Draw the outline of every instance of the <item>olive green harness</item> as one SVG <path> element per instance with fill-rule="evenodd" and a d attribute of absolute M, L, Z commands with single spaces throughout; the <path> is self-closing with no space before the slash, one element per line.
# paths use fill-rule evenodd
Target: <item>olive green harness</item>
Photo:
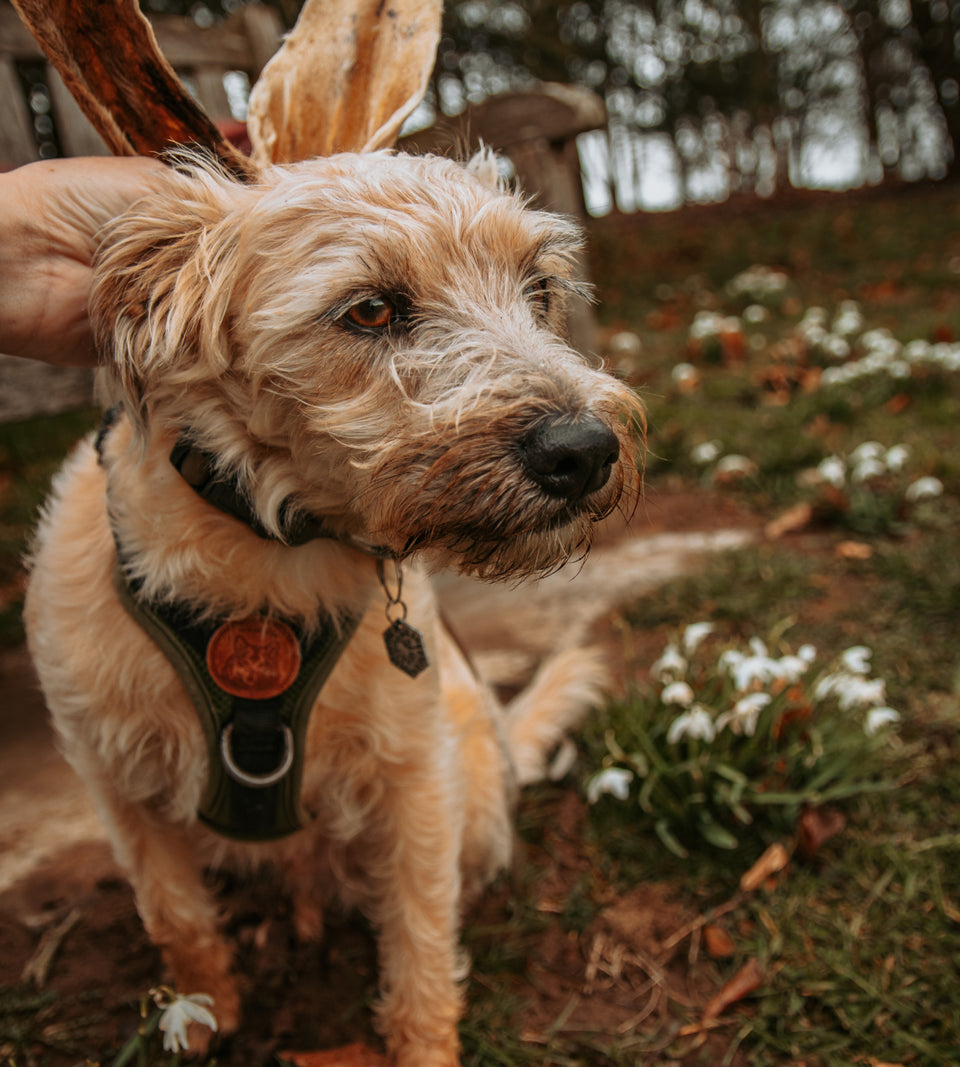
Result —
<path fill-rule="evenodd" d="M 152 604 L 138 597 L 137 583 L 128 578 L 119 559 L 115 571 L 115 587 L 125 608 L 158 645 L 176 670 L 196 709 L 208 750 L 208 778 L 197 816 L 211 829 L 227 837 L 249 841 L 266 841 L 286 836 L 303 827 L 307 820 L 300 801 L 305 734 L 313 703 L 359 624 L 360 616 L 324 620 L 316 630 L 307 633 L 294 621 L 264 616 L 235 622 L 197 620 L 180 604 Z"/>

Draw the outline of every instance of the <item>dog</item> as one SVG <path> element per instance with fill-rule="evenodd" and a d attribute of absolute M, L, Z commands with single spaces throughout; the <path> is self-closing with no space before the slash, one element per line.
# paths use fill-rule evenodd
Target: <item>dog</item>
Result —
<path fill-rule="evenodd" d="M 240 1024 L 240 992 L 204 869 L 272 867 L 290 896 L 298 936 L 318 938 L 328 902 L 361 908 L 377 930 L 381 993 L 376 1018 L 396 1067 L 455 1067 L 465 962 L 457 943 L 461 910 L 511 857 L 511 812 L 519 787 L 542 777 L 551 750 L 600 698 L 606 671 L 596 649 L 565 649 L 545 662 L 526 689 L 504 707 L 474 671 L 440 617 L 428 574 L 444 567 L 490 580 L 535 578 L 585 551 L 596 522 L 638 496 L 637 432 L 643 413 L 634 392 L 569 348 L 559 333 L 581 235 L 570 220 L 533 210 L 498 182 L 495 159 L 485 151 L 467 163 L 383 151 L 267 168 L 253 185 L 242 185 L 188 153 L 174 161 L 159 190 L 107 226 L 97 258 L 90 314 L 119 415 L 76 449 L 56 478 L 33 545 L 25 618 L 32 657 L 65 754 L 88 786 L 131 883 L 147 934 L 160 949 L 178 991 L 212 995 L 220 1030 L 228 1034 Z M 190 1029 L 191 1046 L 204 1051 L 204 1032 Z"/>

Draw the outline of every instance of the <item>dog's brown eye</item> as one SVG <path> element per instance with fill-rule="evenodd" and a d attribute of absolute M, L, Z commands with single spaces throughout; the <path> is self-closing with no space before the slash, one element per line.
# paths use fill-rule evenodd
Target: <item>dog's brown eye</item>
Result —
<path fill-rule="evenodd" d="M 395 305 L 383 297 L 375 297 L 364 300 L 350 308 L 346 317 L 355 325 L 362 328 L 378 330 L 383 329 L 390 325 L 394 319 L 396 312 Z"/>
<path fill-rule="evenodd" d="M 545 279 L 539 279 L 527 286 L 524 294 L 526 298 L 532 302 L 539 313 L 544 316 L 548 315 L 550 308 L 550 289 L 549 282 Z"/>

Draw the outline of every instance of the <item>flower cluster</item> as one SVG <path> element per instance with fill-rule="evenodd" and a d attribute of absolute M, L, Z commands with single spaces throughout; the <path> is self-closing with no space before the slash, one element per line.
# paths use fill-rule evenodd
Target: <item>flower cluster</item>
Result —
<path fill-rule="evenodd" d="M 788 275 L 782 271 L 762 265 L 754 265 L 738 274 L 727 283 L 726 288 L 727 295 L 734 299 L 745 298 L 756 304 L 778 298 L 783 294 L 789 283 Z"/>
<path fill-rule="evenodd" d="M 879 480 L 906 472 L 911 456 L 910 448 L 903 443 L 887 447 L 876 441 L 868 441 L 860 444 L 845 457 L 835 453 L 823 459 L 817 467 L 799 472 L 797 480 L 802 487 L 828 486 L 841 490 L 850 487 L 864 486 L 868 488 Z M 908 504 L 941 496 L 945 490 L 943 484 L 937 477 L 927 475 L 914 479 L 905 488 L 903 498 Z"/>
<path fill-rule="evenodd" d="M 719 847 L 732 848 L 739 844 L 734 832 L 778 811 L 792 818 L 802 805 L 833 801 L 878 787 L 876 753 L 900 715 L 886 704 L 884 680 L 869 677 L 871 651 L 862 645 L 847 649 L 826 669 L 817 669 L 818 651 L 809 644 L 773 652 L 769 643 L 755 637 L 741 647 L 727 647 L 708 655 L 713 625 L 696 622 L 669 644 L 650 668 L 651 689 L 636 696 L 620 737 L 608 732 L 605 765 L 587 782 L 587 800 L 594 805 L 605 794 L 627 802 L 636 790 L 640 809 L 653 819 L 655 829 L 668 848 L 683 855 L 691 838 L 698 836 Z"/>
<path fill-rule="evenodd" d="M 687 348 L 691 357 L 710 362 L 733 362 L 743 358 L 746 345 L 746 338 L 741 320 L 736 316 L 725 316 L 709 310 L 702 310 L 696 314 L 688 333 Z"/>

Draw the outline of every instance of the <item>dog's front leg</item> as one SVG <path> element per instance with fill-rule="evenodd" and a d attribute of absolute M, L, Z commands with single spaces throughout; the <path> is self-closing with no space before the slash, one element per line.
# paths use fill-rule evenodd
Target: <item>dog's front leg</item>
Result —
<path fill-rule="evenodd" d="M 401 781 L 394 781 L 387 798 L 393 841 L 390 856 L 381 874 L 384 890 L 379 911 L 380 928 L 379 941 L 381 980 L 384 996 L 380 1011 L 380 1021 L 395 1067 L 459 1067 L 458 1023 L 462 1012 L 458 942 L 460 882 L 459 853 L 462 831 L 459 808 L 452 801 L 448 790 L 412 771 Z"/>
<path fill-rule="evenodd" d="M 240 1004 L 235 978 L 231 975 L 232 951 L 219 932 L 217 906 L 205 885 L 194 852 L 181 829 L 157 818 L 142 805 L 129 802 L 118 795 L 103 775 L 85 777 L 109 832 L 118 863 L 125 869 L 135 893 L 138 910 L 150 940 L 159 948 L 179 994 L 204 993 L 214 998 L 213 1010 L 220 1034 L 234 1032 L 239 1024 Z M 187 1034 L 192 1053 L 205 1053 L 211 1034 L 206 1028 L 191 1023 Z"/>

